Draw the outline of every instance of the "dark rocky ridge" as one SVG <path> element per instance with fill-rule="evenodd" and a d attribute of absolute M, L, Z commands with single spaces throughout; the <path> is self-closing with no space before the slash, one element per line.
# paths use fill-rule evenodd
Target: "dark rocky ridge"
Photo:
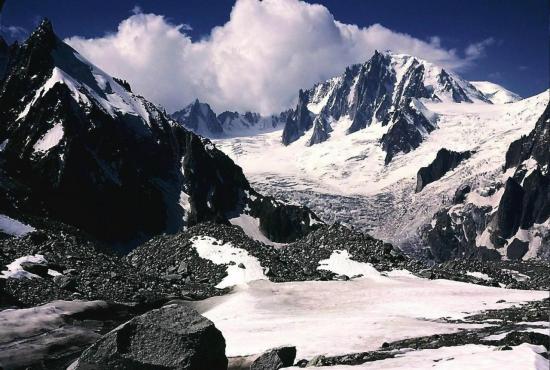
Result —
<path fill-rule="evenodd" d="M 141 97 L 130 93 L 127 86 L 105 75 L 105 84 L 100 86 L 93 74 L 101 73 L 92 66 L 80 60 L 75 51 L 55 36 L 50 22 L 44 21 L 16 53 L 9 74 L 0 88 L 0 120 L 5 123 L 0 129 L 0 142 L 8 141 L 1 154 L 2 166 L 8 175 L 28 189 L 29 197 L 19 200 L 23 207 L 36 216 L 44 216 L 76 226 L 104 241 L 118 246 L 131 247 L 152 236 L 164 232 L 175 232 L 185 226 L 209 220 L 222 222 L 247 210 L 260 219 L 261 227 L 268 237 L 278 241 L 288 241 L 309 232 L 316 217 L 304 207 L 291 207 L 263 197 L 252 189 L 238 166 L 209 142 L 186 130 L 166 116 L 164 112 Z M 110 111 L 105 107 L 111 94 L 123 96 L 133 104 L 140 106 L 145 113 L 131 114 L 116 110 Z M 46 134 L 50 134 L 56 123 L 62 132 L 57 145 L 39 152 L 35 147 Z M 54 73 L 65 79 L 42 93 L 36 94 Z M 187 195 L 188 205 L 181 205 L 182 193 Z M 66 84 L 75 84 L 76 92 Z"/>
<path fill-rule="evenodd" d="M 386 153 L 385 164 L 389 164 L 393 158 L 398 153 L 408 153 L 417 148 L 421 143 L 426 135 L 433 131 L 436 127 L 435 123 L 428 119 L 422 111 L 425 107 L 418 100 L 410 98 L 406 98 L 400 106 L 395 111 L 388 113 L 383 122 L 383 126 L 390 125 L 388 131 L 384 134 L 380 140 L 383 149 Z M 419 106 L 423 109 L 418 109 Z"/>
<path fill-rule="evenodd" d="M 202 103 L 197 99 L 191 104 L 185 108 L 172 114 L 172 118 L 188 129 L 199 135 L 210 137 L 220 137 L 223 133 L 223 129 L 220 122 L 215 114 L 207 103 Z"/>
<path fill-rule="evenodd" d="M 316 116 L 313 122 L 313 130 L 312 135 L 309 140 L 307 144 L 309 146 L 315 145 L 325 141 L 329 138 L 332 128 L 328 122 L 326 117 L 322 114 Z"/>
<path fill-rule="evenodd" d="M 443 209 L 434 216 L 434 226 L 428 225 L 421 232 L 423 239 L 429 247 L 434 258 L 439 261 L 472 254 L 492 259 L 501 259 L 501 253 L 511 259 L 521 259 L 533 248 L 538 248 L 532 252 L 532 257 L 546 258 L 550 257 L 550 232 L 547 227 L 542 226 L 550 217 L 550 155 L 550 105 L 548 105 L 529 135 L 521 138 L 511 144 L 506 154 L 504 171 L 515 168 L 512 176 L 507 178 L 505 183 L 495 183 L 489 196 L 503 187 L 503 192 L 496 206 L 479 206 L 466 202 L 465 195 L 459 196 L 454 207 Z M 520 229 L 528 231 L 533 237 L 527 242 L 515 236 Z M 483 233 L 487 233 L 488 239 L 484 245 L 476 245 L 476 238 Z"/>
<path fill-rule="evenodd" d="M 293 113 L 287 117 L 284 129 L 282 135 L 282 141 L 283 145 L 288 145 L 300 138 L 303 134 L 313 126 L 313 121 L 310 113 L 307 107 L 308 99 L 308 93 L 300 89 L 297 107 Z"/>
<path fill-rule="evenodd" d="M 426 167 L 420 168 L 417 174 L 417 183 L 415 192 L 419 192 L 427 185 L 442 178 L 447 172 L 455 168 L 464 160 L 468 159 L 473 153 L 469 151 L 463 152 L 456 152 L 443 148 L 438 151 L 434 160 Z"/>

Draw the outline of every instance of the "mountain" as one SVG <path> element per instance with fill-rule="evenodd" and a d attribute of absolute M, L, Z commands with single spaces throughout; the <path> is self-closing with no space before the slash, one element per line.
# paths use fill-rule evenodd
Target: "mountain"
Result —
<path fill-rule="evenodd" d="M 214 113 L 208 104 L 199 102 L 197 98 L 193 103 L 183 109 L 172 114 L 172 118 L 188 129 L 199 135 L 206 137 L 219 137 L 223 132 L 222 126 Z"/>
<path fill-rule="evenodd" d="M 433 255 L 439 260 L 471 253 L 481 253 L 485 258 L 497 258 L 520 259 L 537 257 L 550 258 L 550 106 L 549 104 L 530 133 L 511 143 L 506 153 L 502 179 L 489 189 L 480 189 L 467 183 L 456 190 L 464 193 L 456 205 L 442 210 L 436 214 L 430 226 L 425 229 L 423 235 Z"/>
<path fill-rule="evenodd" d="M 6 73 L 13 58 L 19 47 L 18 43 L 16 42 L 9 46 L 6 41 L 0 35 L 0 81 L 4 79 Z"/>
<path fill-rule="evenodd" d="M 523 99 L 518 95 L 497 84 L 491 82 L 485 81 L 472 81 L 471 84 L 473 85 L 480 91 L 494 104 L 505 104 L 515 102 Z"/>
<path fill-rule="evenodd" d="M 254 235 L 278 242 L 286 242 L 305 234 L 320 221 L 304 207 L 286 205 L 259 194 L 252 189 L 240 168 L 209 141 L 194 134 L 172 120 L 164 111 L 132 91 L 128 83 L 113 78 L 89 62 L 56 36 L 49 21 L 44 21 L 19 48 L 10 63 L 10 67 L 0 90 L 0 164 L 11 184 L 21 184 L 28 196 L 16 199 L 17 205 L 9 204 L 10 198 L 4 202 L 12 208 L 24 209 L 33 215 L 48 217 L 77 227 L 104 241 L 118 245 L 134 245 L 141 240 L 163 232 L 174 232 L 190 225 L 205 221 L 244 223 Z M 190 111 L 189 117 L 208 116 L 209 111 L 197 102 Z M 1 213 L 14 211 L 6 208 Z"/>
<path fill-rule="evenodd" d="M 424 101 L 441 102 L 468 103 L 479 102 L 490 103 L 489 99 L 473 85 L 458 76 L 424 60 L 409 55 L 377 52 L 366 63 L 349 66 L 342 75 L 316 85 L 311 89 L 299 92 L 299 101 L 294 113 L 294 120 L 288 120 L 282 135 L 282 144 L 288 145 L 297 140 L 312 128 L 312 118 L 306 116 L 303 112 L 306 106 L 313 116 L 322 115 L 327 123 L 315 126 L 307 143 L 311 146 L 330 139 L 331 123 L 337 124 L 342 119 L 350 120 L 345 134 L 351 134 L 373 125 L 380 125 L 387 128 L 385 135 L 379 141 L 386 154 L 387 164 L 399 152 L 406 153 L 418 147 L 423 138 L 437 127 L 437 117 L 424 106 Z"/>
<path fill-rule="evenodd" d="M 266 117 L 254 112 L 247 112 L 243 114 L 236 112 L 226 111 L 218 115 L 212 110 L 209 104 L 201 102 L 197 98 L 194 102 L 183 109 L 175 112 L 171 115 L 173 119 L 179 123 L 184 127 L 203 137 L 214 138 L 240 136 L 272 131 L 277 128 L 281 123 L 285 122 L 288 112 L 283 112 L 278 115 L 273 115 Z"/>
<path fill-rule="evenodd" d="M 428 245 L 420 232 L 426 225 L 430 226 L 436 213 L 442 209 L 452 207 L 456 191 L 463 185 L 469 185 L 472 191 L 469 197 L 487 203 L 498 182 L 505 183 L 502 171 L 507 151 L 511 143 L 530 132 L 548 104 L 548 91 L 514 103 L 499 105 L 479 101 L 472 103 L 436 102 L 411 98 L 411 103 L 418 101 L 437 118 L 435 129 L 424 135 L 415 150 L 398 152 L 387 162 L 388 153 L 382 148 L 381 139 L 394 137 L 385 135 L 391 127 L 376 123 L 351 134 L 346 133 L 352 122 L 347 116 L 326 125 L 330 118 L 321 114 L 314 115 L 311 136 L 315 130 L 329 139 L 311 146 L 309 133 L 287 146 L 280 144 L 281 131 L 245 137 L 215 139 L 216 146 L 236 161 L 256 189 L 292 203 L 307 205 L 326 222 L 342 222 L 367 232 L 377 238 L 396 245 L 410 253 L 419 253 L 419 257 L 426 257 L 425 249 Z M 438 152 L 443 149 L 452 155 L 436 160 Z M 418 174 L 423 166 L 431 169 L 422 174 L 419 187 Z M 410 142 L 395 140 L 405 148 Z M 400 110 L 389 116 L 399 118 Z"/>

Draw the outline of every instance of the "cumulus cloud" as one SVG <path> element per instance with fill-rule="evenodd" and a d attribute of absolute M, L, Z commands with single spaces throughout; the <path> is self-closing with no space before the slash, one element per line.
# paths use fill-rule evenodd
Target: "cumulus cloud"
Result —
<path fill-rule="evenodd" d="M 297 0 L 237 0 L 226 24 L 214 28 L 206 38 L 194 42 L 186 33 L 187 25 L 171 23 L 161 15 L 145 14 L 138 8 L 134 8 L 134 14 L 119 24 L 117 31 L 104 37 L 89 39 L 74 37 L 65 40 L 83 55 L 111 74 L 130 81 L 134 89 L 171 111 L 182 107 L 196 98 L 208 102 L 219 112 L 223 110 L 256 111 L 266 114 L 280 111 L 289 107 L 295 102 L 298 88 L 309 88 L 315 83 L 342 73 L 346 66 L 366 61 L 376 49 L 408 53 L 456 70 L 466 67 L 476 57 L 474 47 L 462 58 L 453 50 L 443 49 L 439 37 L 433 37 L 427 42 L 403 33 L 393 31 L 379 24 L 361 27 L 337 21 L 326 7 Z"/>

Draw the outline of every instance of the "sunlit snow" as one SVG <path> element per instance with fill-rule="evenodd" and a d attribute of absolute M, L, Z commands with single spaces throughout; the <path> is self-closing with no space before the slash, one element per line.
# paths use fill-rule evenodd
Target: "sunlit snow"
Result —
<path fill-rule="evenodd" d="M 0 232 L 10 235 L 18 237 L 24 236 L 30 232 L 34 231 L 36 229 L 15 219 L 9 217 L 5 215 L 0 214 Z"/>
<path fill-rule="evenodd" d="M 546 298 L 549 293 L 541 291 L 522 291 L 482 286 L 451 281 L 422 279 L 401 273 L 396 276 L 363 278 L 346 281 L 318 281 L 275 283 L 268 281 L 256 281 L 240 287 L 226 296 L 210 298 L 193 304 L 201 313 L 213 321 L 224 334 L 227 345 L 227 356 L 245 355 L 259 353 L 269 348 L 289 344 L 297 346 L 298 358 L 308 358 L 320 354 L 336 355 L 378 349 L 384 342 L 439 333 L 451 333 L 463 328 L 476 328 L 480 325 L 448 323 L 438 320 L 443 317 L 462 318 L 468 314 L 483 310 L 509 307 L 519 302 Z M 506 303 L 495 303 L 503 298 Z"/>
<path fill-rule="evenodd" d="M 192 239 L 193 246 L 197 251 L 200 257 L 209 260 L 218 265 L 227 265 L 227 276 L 215 287 L 220 288 L 224 288 L 237 285 L 242 284 L 256 280 L 268 279 L 264 274 L 263 269 L 257 258 L 252 256 L 244 249 L 234 247 L 231 243 L 224 243 L 211 237 L 205 236 L 200 236 Z"/>
<path fill-rule="evenodd" d="M 60 123 L 55 123 L 53 127 L 48 130 L 34 145 L 33 148 L 35 152 L 46 152 L 52 148 L 58 145 L 62 139 L 64 134 L 63 125 Z"/>

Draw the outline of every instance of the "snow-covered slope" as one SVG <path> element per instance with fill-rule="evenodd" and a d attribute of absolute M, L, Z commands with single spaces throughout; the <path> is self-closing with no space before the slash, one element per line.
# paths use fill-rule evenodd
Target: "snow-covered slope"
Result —
<path fill-rule="evenodd" d="M 515 102 L 523 99 L 518 95 L 510 91 L 498 84 L 487 81 L 472 81 L 471 84 L 484 94 L 493 104 L 503 104 Z"/>
<path fill-rule="evenodd" d="M 282 345 L 293 345 L 297 347 L 297 359 L 311 358 L 317 355 L 341 355 L 376 350 L 385 342 L 436 334 L 453 333 L 466 329 L 478 328 L 488 324 L 460 323 L 445 322 L 442 318 L 460 319 L 477 311 L 509 307 L 522 301 L 542 299 L 548 296 L 544 291 L 523 291 L 473 285 L 445 280 L 431 280 L 418 278 L 405 271 L 391 271 L 386 276 L 372 274 L 350 281 L 318 281 L 275 283 L 263 280 L 253 282 L 238 288 L 231 294 L 193 303 L 199 312 L 214 322 L 223 333 L 227 344 L 227 356 L 240 356 L 254 354 Z M 495 303 L 503 298 L 507 303 Z"/>
<path fill-rule="evenodd" d="M 418 229 L 429 221 L 442 206 L 451 204 L 456 189 L 465 182 L 481 187 L 490 185 L 501 177 L 506 152 L 511 142 L 530 132 L 548 103 L 548 91 L 532 98 L 504 105 L 496 105 L 480 102 L 467 104 L 450 102 L 423 102 L 426 108 L 437 115 L 437 128 L 424 138 L 417 148 L 407 154 L 397 154 L 389 164 L 385 163 L 386 155 L 379 142 L 389 127 L 376 123 L 353 133 L 347 133 L 352 120 L 347 116 L 331 121 L 331 137 L 324 142 L 311 146 L 306 146 L 313 127 L 300 138 L 286 147 L 280 144 L 280 131 L 247 137 L 216 140 L 217 146 L 236 161 L 256 186 L 264 191 L 311 207 L 326 221 L 339 221 L 352 224 L 370 232 L 376 237 L 410 249 L 418 249 L 425 245 L 419 240 Z M 458 152 L 473 151 L 472 156 L 447 173 L 440 179 L 428 185 L 420 192 L 415 194 L 417 170 L 431 163 L 441 147 Z"/>

